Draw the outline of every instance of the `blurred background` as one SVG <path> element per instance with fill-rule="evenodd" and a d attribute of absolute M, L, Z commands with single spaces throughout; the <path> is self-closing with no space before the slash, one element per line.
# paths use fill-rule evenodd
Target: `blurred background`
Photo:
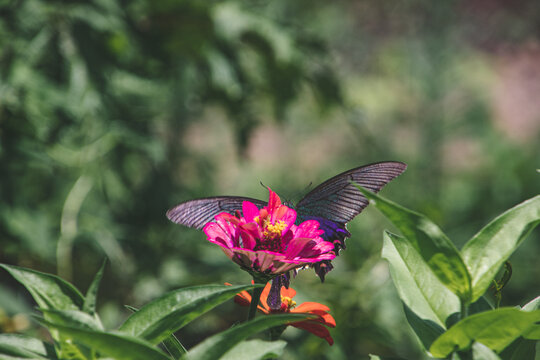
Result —
<path fill-rule="evenodd" d="M 251 278 L 206 240 L 203 233 L 168 222 L 164 212 L 181 201 L 213 195 L 239 195 L 267 199 L 263 182 L 287 200 L 298 201 L 309 187 L 350 168 L 377 161 L 392 160 L 407 162 L 409 169 L 385 188 L 382 195 L 433 218 L 459 247 L 495 216 L 540 192 L 540 140 L 540 2 L 531 0 L 379 1 L 263 1 L 107 0 L 85 1 L 1 0 L 0 9 L 0 261 L 61 275 L 84 292 L 104 258 L 109 259 L 97 305 L 107 327 L 115 327 L 129 315 L 123 304 L 139 306 L 171 289 L 206 283 L 248 283 Z M 338 325 L 331 331 L 336 343 L 331 348 L 321 339 L 295 329 L 286 330 L 286 358 L 342 359 L 367 358 L 367 353 L 422 359 L 420 344 L 409 329 L 385 262 L 381 260 L 382 230 L 391 226 L 376 209 L 368 208 L 348 225 L 352 236 L 323 285 L 311 270 L 301 271 L 292 286 L 298 291 L 297 302 L 314 301 L 329 305 Z M 503 294 L 502 305 L 522 305 L 538 295 L 540 272 L 540 234 L 537 228 L 511 259 L 515 273 Z M 24 314 L 33 312 L 33 301 L 22 287 L 4 272 L 0 273 L 0 331 L 39 332 Z M 189 347 L 244 318 L 246 311 L 230 301 L 184 328 L 177 336 Z"/>

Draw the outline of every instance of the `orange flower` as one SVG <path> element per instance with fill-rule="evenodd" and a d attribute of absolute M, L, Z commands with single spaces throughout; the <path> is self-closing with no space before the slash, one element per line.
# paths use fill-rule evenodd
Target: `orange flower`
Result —
<path fill-rule="evenodd" d="M 306 330 L 321 338 L 325 339 L 331 346 L 334 342 L 329 331 L 325 326 L 332 327 L 337 326 L 334 319 L 328 312 L 331 310 L 326 306 L 322 304 L 314 302 L 305 302 L 296 307 L 296 302 L 291 299 L 297 294 L 295 290 L 291 288 L 287 289 L 284 287 L 281 288 L 281 308 L 277 310 L 272 310 L 267 304 L 267 300 L 270 290 L 270 283 L 267 283 L 261 295 L 260 302 L 258 306 L 258 311 L 266 314 L 279 313 L 304 313 L 317 315 L 318 319 L 311 319 L 287 324 L 298 328 Z M 251 296 L 247 291 L 243 291 L 235 296 L 235 302 L 242 306 L 250 306 L 251 300 Z"/>

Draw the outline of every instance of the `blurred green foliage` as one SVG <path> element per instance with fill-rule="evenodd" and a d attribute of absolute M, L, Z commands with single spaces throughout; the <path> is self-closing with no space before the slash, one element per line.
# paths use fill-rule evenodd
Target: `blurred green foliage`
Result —
<path fill-rule="evenodd" d="M 85 290 L 105 255 L 111 262 L 104 276 L 100 308 L 102 316 L 113 327 L 129 314 L 119 304 L 140 305 L 170 289 L 194 284 L 250 281 L 217 249 L 206 242 L 202 233 L 170 224 L 163 215 L 168 208 L 190 198 L 223 194 L 267 197 L 260 181 L 287 198 L 298 199 L 312 180 L 314 184 L 347 169 L 374 161 L 397 160 L 409 163 L 409 170 L 384 190 L 385 196 L 427 214 L 457 241 L 465 241 L 498 213 L 539 193 L 540 111 L 538 98 L 540 78 L 540 3 L 533 1 L 502 2 L 432 1 L 387 2 L 263 1 L 107 0 L 85 1 L 1 0 L 0 6 L 0 261 L 58 273 Z M 405 323 L 400 303 L 380 255 L 383 228 L 391 226 L 370 207 L 348 226 L 353 236 L 323 285 L 308 270 L 300 273 L 294 283 L 300 301 L 312 300 L 330 305 L 338 325 L 333 334 L 336 344 L 330 348 L 317 338 L 287 329 L 291 341 L 286 350 L 289 358 L 353 358 L 371 353 L 419 359 L 419 346 Z M 503 304 L 527 303 L 538 289 L 540 244 L 538 230 L 511 259 L 515 273 L 503 294 Z M 238 314 L 232 303 L 225 319 L 211 313 L 178 334 L 187 346 L 235 322 Z M 17 298 L 22 290 L 2 273 L 1 280 Z M 0 307 L 14 314 L 2 301 Z"/>

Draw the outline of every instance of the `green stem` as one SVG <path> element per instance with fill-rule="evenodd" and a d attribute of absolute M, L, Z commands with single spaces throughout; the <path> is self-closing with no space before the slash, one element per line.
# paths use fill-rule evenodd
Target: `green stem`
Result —
<path fill-rule="evenodd" d="M 468 315 L 468 303 L 467 303 L 464 301 L 460 301 L 461 308 L 460 317 L 462 319 L 466 318 Z"/>
<path fill-rule="evenodd" d="M 254 318 L 257 310 L 257 306 L 258 306 L 263 289 L 263 287 L 261 287 L 253 289 L 252 294 L 252 298 L 249 310 L 247 321 L 248 321 Z"/>

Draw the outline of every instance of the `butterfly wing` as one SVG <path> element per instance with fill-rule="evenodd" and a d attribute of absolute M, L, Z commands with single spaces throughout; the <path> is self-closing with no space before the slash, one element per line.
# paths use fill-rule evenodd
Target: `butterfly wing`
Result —
<path fill-rule="evenodd" d="M 242 205 L 244 201 L 248 201 L 254 203 L 257 207 L 262 208 L 268 204 L 263 201 L 246 197 L 226 196 L 218 196 L 193 200 L 182 203 L 167 211 L 166 216 L 172 221 L 178 224 L 198 229 L 202 229 L 208 222 L 213 221 L 215 216 L 222 212 L 226 212 L 234 215 L 236 211 L 242 211 Z"/>
<path fill-rule="evenodd" d="M 296 207 L 298 217 L 297 221 L 314 220 L 318 221 L 324 233 L 322 237 L 326 240 L 334 243 L 336 254 L 339 254 L 339 250 L 345 247 L 345 239 L 351 236 L 345 225 L 362 211 L 370 203 L 352 183 L 353 182 L 373 192 L 378 192 L 389 182 L 406 170 L 407 165 L 400 162 L 380 162 L 352 169 L 337 175 L 321 184 L 311 191 L 299 201 Z M 331 261 L 327 260 L 314 264 L 315 271 L 322 281 L 327 273 L 333 268 Z"/>
<path fill-rule="evenodd" d="M 309 219 L 318 220 L 321 228 L 325 231 L 324 238 L 335 243 L 338 250 L 345 247 L 344 239 L 351 235 L 346 229 L 346 224 L 362 211 L 370 203 L 363 195 L 351 182 L 355 183 L 373 192 L 378 192 L 390 181 L 405 171 L 407 165 L 400 162 L 381 162 L 363 166 L 346 171 L 324 182 L 311 191 L 298 202 L 296 209 L 302 221 Z"/>

